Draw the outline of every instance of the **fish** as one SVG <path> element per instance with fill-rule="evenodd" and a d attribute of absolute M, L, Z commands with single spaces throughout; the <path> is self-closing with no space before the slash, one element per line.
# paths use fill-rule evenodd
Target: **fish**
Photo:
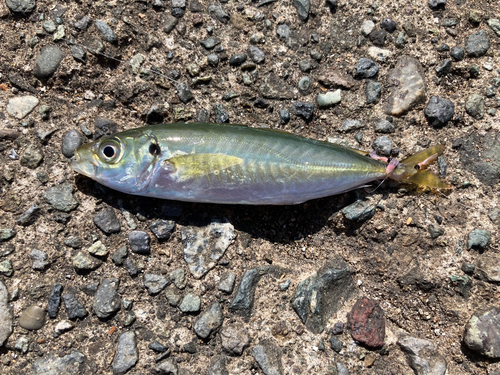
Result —
<path fill-rule="evenodd" d="M 76 149 L 70 165 L 73 170 L 90 178 L 109 188 L 128 194 L 165 199 L 191 202 L 225 204 L 268 205 L 290 205 L 346 192 L 366 186 L 375 181 L 389 179 L 437 190 L 449 189 L 450 185 L 427 169 L 444 151 L 444 145 L 437 145 L 413 155 L 401 161 L 383 158 L 360 150 L 322 141 L 301 137 L 284 131 L 229 124 L 189 123 L 172 123 L 146 126 L 117 133 L 83 145 Z"/>

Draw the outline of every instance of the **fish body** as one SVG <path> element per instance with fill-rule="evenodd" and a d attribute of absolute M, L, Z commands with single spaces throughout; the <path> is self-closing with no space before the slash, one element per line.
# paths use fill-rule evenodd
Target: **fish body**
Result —
<path fill-rule="evenodd" d="M 196 123 L 173 123 L 156 125 L 125 131 L 82 146 L 75 151 L 75 156 L 71 163 L 73 169 L 109 187 L 126 193 L 157 198 L 206 203 L 266 205 L 297 204 L 308 200 L 338 194 L 364 186 L 370 182 L 386 178 L 403 179 L 416 173 L 403 164 L 388 172 L 388 164 L 366 156 L 363 152 L 338 145 L 296 136 L 285 132 L 239 125 Z"/>

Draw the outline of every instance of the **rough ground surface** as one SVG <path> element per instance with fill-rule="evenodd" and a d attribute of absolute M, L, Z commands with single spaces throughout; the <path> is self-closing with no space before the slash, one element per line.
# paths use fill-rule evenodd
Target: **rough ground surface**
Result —
<path fill-rule="evenodd" d="M 12 13 L 2 0 L 0 6 L 0 229 L 15 229 L 15 236 L 0 243 L 1 280 L 9 292 L 11 310 L 1 301 L 0 337 L 9 337 L 0 349 L 0 374 L 55 373 L 151 373 L 207 374 L 211 367 L 212 373 L 249 374 L 265 373 L 354 374 L 413 374 L 413 362 L 396 342 L 406 335 L 431 341 L 429 358 L 439 358 L 437 373 L 447 366 L 448 374 L 498 374 L 499 365 L 463 344 L 464 328 L 475 311 L 498 304 L 498 263 L 477 262 L 483 255 L 498 260 L 498 223 L 500 147 L 499 95 L 492 87 L 492 79 L 500 77 L 500 38 L 488 21 L 500 18 L 499 1 L 448 0 L 443 9 L 431 10 L 426 1 L 352 1 L 312 0 L 307 20 L 302 20 L 307 9 L 299 2 L 300 18 L 292 2 L 214 1 L 120 1 L 59 2 L 38 0 L 28 14 Z M 124 130 L 156 122 L 193 121 L 198 118 L 274 128 L 321 140 L 339 139 L 369 151 L 378 136 L 374 125 L 386 118 L 385 109 L 394 82 L 386 81 L 390 71 L 404 54 L 419 61 L 426 88 L 425 101 L 391 122 L 394 132 L 387 134 L 402 158 L 438 142 L 447 145 L 440 167 L 454 187 L 449 196 L 425 194 L 386 184 L 373 193 L 362 190 L 290 207 L 252 207 L 173 203 L 118 194 L 72 172 L 61 150 L 62 137 L 70 130 L 90 129 L 84 140 L 90 140 L 109 130 Z M 358 292 L 343 300 L 320 334 L 308 331 L 290 304 L 298 285 L 338 256 L 347 263 Z M 213 268 L 199 279 L 192 276 L 183 255 L 182 229 L 208 225 L 213 218 L 233 224 L 236 237 Z M 365 296 L 378 302 L 385 320 L 385 345 L 371 350 L 354 342 L 348 329 L 339 329 L 358 298 Z M 362 57 L 374 59 L 380 70 L 372 79 L 382 83 L 379 103 L 366 104 L 364 77 L 356 73 L 357 61 Z M 453 119 L 437 129 L 429 124 L 423 112 L 432 95 L 448 99 L 454 103 Z M 474 50 L 456 62 L 442 45 L 465 47 L 466 38 L 480 30 L 490 38 L 487 52 Z M 53 311 L 41 330 L 29 331 L 18 325 L 21 314 L 34 303 Z M 371 204 L 374 216 L 361 223 L 347 220 L 340 210 L 361 198 Z M 244 274 L 250 270 L 247 288 L 255 295 L 244 315 L 230 308 Z M 132 230 L 145 231 L 151 236 L 150 254 L 131 253 L 128 236 Z M 311 108 L 293 102 L 315 103 L 317 94 L 341 88 L 341 103 Z M 175 220 L 173 232 L 160 243 L 148 227 L 156 220 Z M 122 230 L 103 222 L 107 234 L 93 221 L 99 212 L 112 207 Z M 48 300 L 56 284 L 61 284 L 72 311 L 62 305 L 57 312 Z M 468 246 L 469 234 L 475 229 L 486 230 L 491 237 L 485 248 Z M 148 294 L 143 274 L 163 275 L 170 285 L 160 282 L 160 292 Z M 10 98 L 33 96 L 26 106 L 10 115 L 7 106 Z M 62 53 L 49 49 L 51 61 L 36 69 L 35 62 L 44 47 L 56 45 Z M 340 134 L 339 126 L 347 119 L 359 120 L 363 128 Z M 193 327 L 204 313 L 209 326 L 201 330 L 210 336 L 200 340 Z M 396 21 L 397 30 L 384 36 L 379 25 L 385 17 Z M 374 44 L 390 52 L 381 61 L 368 55 Z M 105 247 L 97 258 L 88 255 L 88 248 L 99 239 Z M 98 286 L 105 280 L 118 279 L 110 297 Z M 105 318 L 97 317 L 101 297 L 111 304 Z M 373 20 L 377 32 L 366 35 L 361 31 L 365 20 Z M 250 55 L 242 68 L 228 58 L 243 53 Z M 279 111 L 290 110 L 291 120 L 283 125 Z M 153 68 L 176 80 L 180 85 L 147 70 Z M 99 23 L 98 31 L 95 21 L 102 20 L 115 32 L 113 36 Z M 75 272 L 74 260 L 90 268 Z M 68 39 L 87 53 L 72 51 Z M 395 45 L 402 30 L 407 42 Z M 120 62 L 83 48 L 97 49 Z M 477 275 L 469 264 L 479 264 L 482 271 Z M 207 311 L 217 301 L 221 311 Z M 89 18 L 88 28 L 82 27 L 84 15 Z M 171 13 L 181 16 L 174 26 Z M 229 275 L 236 275 L 234 289 Z M 14 318 L 10 337 L 10 313 Z M 1 231 L 7 239 L 13 232 Z M 29 218 L 17 221 L 26 212 Z"/>

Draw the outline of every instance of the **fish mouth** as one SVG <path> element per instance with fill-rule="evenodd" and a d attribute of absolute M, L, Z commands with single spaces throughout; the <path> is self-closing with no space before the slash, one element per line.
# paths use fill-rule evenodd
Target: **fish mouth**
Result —
<path fill-rule="evenodd" d="M 95 165 L 90 161 L 86 160 L 82 158 L 78 151 L 75 151 L 74 156 L 70 159 L 69 163 L 71 168 L 75 171 L 88 177 L 92 177 L 96 175 L 97 171 L 97 166 Z"/>

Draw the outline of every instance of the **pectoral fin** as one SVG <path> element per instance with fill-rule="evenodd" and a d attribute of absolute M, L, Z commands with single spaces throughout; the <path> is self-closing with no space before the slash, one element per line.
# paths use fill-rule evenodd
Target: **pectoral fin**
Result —
<path fill-rule="evenodd" d="M 242 163 L 243 159 L 234 156 L 222 154 L 184 154 L 186 155 L 181 155 L 170 158 L 168 161 L 174 168 L 177 173 L 185 179 L 206 175 L 220 171 Z"/>

